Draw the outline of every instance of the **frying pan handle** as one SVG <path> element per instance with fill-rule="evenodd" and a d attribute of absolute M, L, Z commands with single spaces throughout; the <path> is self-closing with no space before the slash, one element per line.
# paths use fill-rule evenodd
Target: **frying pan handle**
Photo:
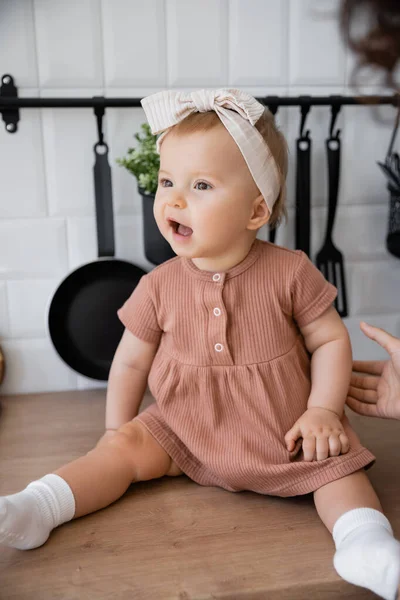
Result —
<path fill-rule="evenodd" d="M 310 174 L 311 166 L 310 162 L 311 156 L 311 140 L 308 134 L 297 139 L 296 144 L 296 157 L 297 161 L 296 176 L 296 202 L 295 245 L 296 249 L 300 249 L 310 256 L 310 209 L 311 187 Z"/>
<path fill-rule="evenodd" d="M 326 144 L 328 164 L 328 185 L 329 189 L 328 204 L 328 215 L 326 235 L 326 239 L 331 239 L 335 219 L 338 196 L 340 172 L 341 142 L 338 133 L 335 137 L 331 137 L 326 140 Z"/>
<path fill-rule="evenodd" d="M 108 146 L 104 141 L 102 144 L 96 143 L 94 147 L 95 157 L 95 161 L 93 169 L 94 175 L 95 200 L 96 206 L 96 215 L 98 250 L 98 257 L 113 257 L 115 253 L 114 234 L 113 204 L 112 199 L 111 169 L 108 160 Z"/>

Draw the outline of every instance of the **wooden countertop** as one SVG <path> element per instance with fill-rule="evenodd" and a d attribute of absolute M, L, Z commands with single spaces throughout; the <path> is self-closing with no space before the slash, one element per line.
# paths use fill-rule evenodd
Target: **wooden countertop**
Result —
<path fill-rule="evenodd" d="M 219 599 L 230 600 L 373 599 L 373 594 L 345 583 L 336 574 L 332 565 L 333 541 L 317 516 L 311 496 L 286 499 L 267 497 L 248 492 L 234 494 L 215 488 L 200 487 L 183 476 L 138 484 L 131 487 L 122 499 L 106 509 L 64 525 L 53 532 L 47 543 L 40 548 L 25 552 L 7 548 L 0 548 L 0 600 L 106 600 L 198 600 Z M 31 481 L 88 451 L 102 434 L 105 399 L 105 390 L 88 391 L 2 397 L 0 419 L 0 494 L 15 493 Z M 377 456 L 377 463 L 369 472 L 397 536 L 400 537 L 400 423 L 349 415 L 363 442 Z M 152 400 L 146 397 L 144 407 Z"/>

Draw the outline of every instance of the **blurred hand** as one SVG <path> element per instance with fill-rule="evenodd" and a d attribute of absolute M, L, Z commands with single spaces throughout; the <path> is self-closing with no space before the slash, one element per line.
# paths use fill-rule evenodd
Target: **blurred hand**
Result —
<path fill-rule="evenodd" d="M 291 452 L 295 449 L 296 442 L 299 438 L 303 438 L 302 443 L 303 452 L 305 461 L 323 460 L 331 456 L 337 456 L 348 452 L 349 448 L 349 442 L 340 419 L 334 412 L 324 408 L 313 407 L 308 409 L 296 422 L 290 430 L 285 434 L 285 441 L 288 451 Z"/>
<path fill-rule="evenodd" d="M 365 335 L 379 344 L 389 353 L 390 357 L 387 361 L 354 361 L 352 375 L 348 395 L 346 402 L 351 409 L 362 415 L 396 419 L 400 420 L 400 339 L 396 338 L 385 331 L 362 322 L 360 326 Z"/>

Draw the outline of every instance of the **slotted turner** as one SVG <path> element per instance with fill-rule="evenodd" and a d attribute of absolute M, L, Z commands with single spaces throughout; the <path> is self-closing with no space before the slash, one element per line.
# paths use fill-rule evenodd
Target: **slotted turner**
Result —
<path fill-rule="evenodd" d="M 316 264 L 318 268 L 329 282 L 333 284 L 338 290 L 338 294 L 335 303 L 335 307 L 341 317 L 348 317 L 347 299 L 343 255 L 334 244 L 332 238 L 332 233 L 335 219 L 338 196 L 340 170 L 341 144 L 338 131 L 334 136 L 329 137 L 326 141 L 326 145 L 328 165 L 328 215 L 326 232 L 324 244 L 316 256 Z"/>

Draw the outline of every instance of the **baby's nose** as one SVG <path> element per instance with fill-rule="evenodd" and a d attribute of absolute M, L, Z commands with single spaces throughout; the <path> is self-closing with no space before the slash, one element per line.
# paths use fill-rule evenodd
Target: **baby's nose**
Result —
<path fill-rule="evenodd" d="M 178 192 L 174 192 L 176 193 L 171 194 L 168 200 L 168 205 L 172 207 L 175 207 L 182 208 L 186 207 L 186 202 L 185 198 L 183 194 Z"/>

